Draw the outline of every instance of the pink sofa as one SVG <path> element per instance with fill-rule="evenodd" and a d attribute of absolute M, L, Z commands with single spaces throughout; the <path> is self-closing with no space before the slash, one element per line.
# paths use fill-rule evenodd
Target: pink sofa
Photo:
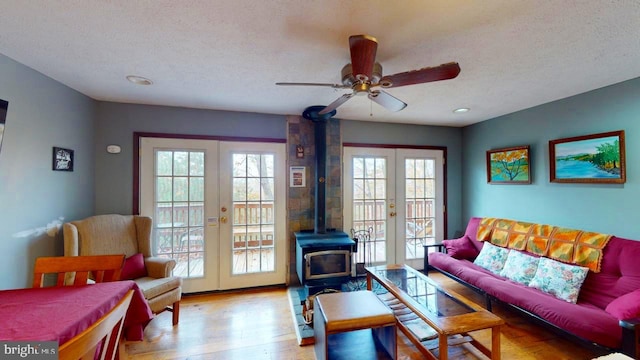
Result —
<path fill-rule="evenodd" d="M 429 254 L 429 266 L 460 282 L 470 286 L 486 296 L 487 306 L 490 310 L 492 300 L 497 300 L 510 305 L 554 327 L 597 346 L 620 350 L 635 357 L 640 326 L 635 326 L 640 320 L 640 241 L 629 240 L 613 236 L 604 249 L 600 273 L 589 272 L 580 290 L 577 303 L 570 303 L 538 290 L 504 278 L 474 264 L 473 260 L 484 244 L 477 240 L 476 236 L 480 218 L 471 218 L 464 235 L 468 237 L 477 251 L 458 251 L 450 246 L 449 253 L 438 252 Z"/>

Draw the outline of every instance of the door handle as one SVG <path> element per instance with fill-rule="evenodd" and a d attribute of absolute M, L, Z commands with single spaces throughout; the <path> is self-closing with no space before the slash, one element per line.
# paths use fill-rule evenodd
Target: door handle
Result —
<path fill-rule="evenodd" d="M 224 217 L 224 216 L 220 218 L 220 222 L 224 224 L 228 223 L 227 222 L 227 217 Z"/>
<path fill-rule="evenodd" d="M 396 216 L 396 212 L 391 212 L 389 215 L 392 217 Z"/>

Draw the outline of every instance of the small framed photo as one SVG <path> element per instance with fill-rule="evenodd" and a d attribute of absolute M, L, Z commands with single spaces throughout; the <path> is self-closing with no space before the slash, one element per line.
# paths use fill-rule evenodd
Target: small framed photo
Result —
<path fill-rule="evenodd" d="M 487 182 L 491 184 L 531 184 L 530 163 L 530 156 L 529 145 L 498 149 L 492 150 L 488 150 L 486 154 L 487 178 Z"/>
<path fill-rule="evenodd" d="M 74 154 L 74 150 L 57 147 L 53 147 L 52 170 L 57 171 L 69 171 L 69 172 L 73 171 Z"/>
<path fill-rule="evenodd" d="M 625 139 L 623 130 L 553 140 L 549 141 L 550 171 L 550 181 L 560 183 L 625 183 L 626 179 L 625 158 Z"/>
<path fill-rule="evenodd" d="M 305 187 L 306 185 L 306 168 L 303 166 L 291 166 L 290 169 L 290 187 Z"/>

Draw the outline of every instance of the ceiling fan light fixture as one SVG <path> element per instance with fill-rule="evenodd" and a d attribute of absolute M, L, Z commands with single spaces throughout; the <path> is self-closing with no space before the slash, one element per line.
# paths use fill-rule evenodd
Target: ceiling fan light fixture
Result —
<path fill-rule="evenodd" d="M 394 88 L 411 85 L 427 83 L 456 78 L 460 72 L 460 68 L 457 62 L 451 62 L 432 67 L 426 67 L 394 74 L 382 76 L 382 66 L 376 61 L 376 56 L 378 44 L 374 37 L 367 35 L 354 35 L 349 37 L 349 45 L 351 62 L 343 66 L 341 73 L 342 84 L 277 82 L 276 85 L 306 86 L 318 86 L 331 87 L 335 89 L 352 89 L 351 93 L 342 95 L 319 112 L 320 115 L 328 114 L 356 95 L 367 95 L 370 100 L 393 112 L 403 110 L 407 105 L 403 101 L 382 90 L 372 90 L 377 87 L 388 88 Z M 460 110 L 453 112 L 465 112 L 470 109 Z"/>
<path fill-rule="evenodd" d="M 388 88 L 393 86 L 393 82 L 391 80 L 384 78 L 379 82 L 380 86 L 384 88 Z"/>
<path fill-rule="evenodd" d="M 154 83 L 151 80 L 140 76 L 133 75 L 129 75 L 125 77 L 128 81 L 137 85 L 151 85 Z"/>
<path fill-rule="evenodd" d="M 465 113 L 470 111 L 470 108 L 462 107 L 463 108 L 458 108 L 453 110 L 453 113 L 459 114 L 461 113 Z"/>
<path fill-rule="evenodd" d="M 352 73 L 352 68 L 350 63 L 344 66 L 341 72 L 342 74 L 342 82 L 345 86 L 349 86 L 350 88 L 355 82 L 356 84 L 356 80 Z"/>
<path fill-rule="evenodd" d="M 374 84 L 379 82 L 382 76 L 382 67 L 380 63 L 376 62 L 375 62 L 373 67 L 371 83 Z"/>
<path fill-rule="evenodd" d="M 362 80 L 362 75 L 354 76 L 351 63 L 346 64 L 341 70 L 342 80 L 343 85 L 351 87 L 358 82 L 363 83 L 367 82 L 371 84 L 376 84 L 381 79 L 382 75 L 382 66 L 376 62 L 373 67 L 372 76 L 370 80 L 365 76 L 365 80 Z"/>

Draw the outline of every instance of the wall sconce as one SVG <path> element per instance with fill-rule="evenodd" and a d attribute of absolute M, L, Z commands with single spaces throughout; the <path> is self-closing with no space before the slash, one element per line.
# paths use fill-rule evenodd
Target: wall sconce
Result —
<path fill-rule="evenodd" d="M 296 145 L 296 157 L 299 158 L 304 158 L 304 147 L 301 145 Z"/>

